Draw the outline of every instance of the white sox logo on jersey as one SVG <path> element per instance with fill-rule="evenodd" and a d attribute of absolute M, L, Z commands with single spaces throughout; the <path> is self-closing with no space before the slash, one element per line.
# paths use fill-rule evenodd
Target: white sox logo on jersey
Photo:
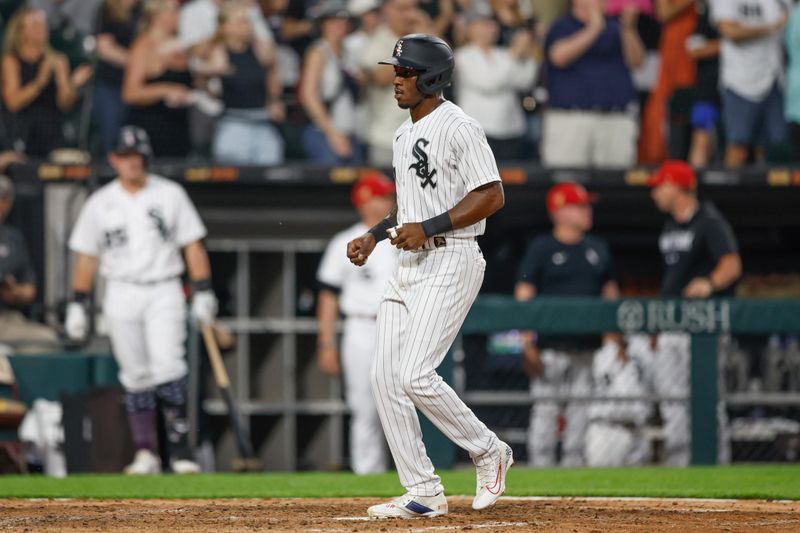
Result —
<path fill-rule="evenodd" d="M 169 242 L 171 239 L 171 232 L 167 225 L 165 220 L 159 208 L 157 207 L 153 207 L 148 210 L 148 215 L 152 220 L 164 242 Z"/>
<path fill-rule="evenodd" d="M 433 180 L 437 173 L 436 168 L 430 172 L 428 154 L 424 151 L 424 147 L 428 146 L 430 142 L 423 138 L 419 138 L 416 142 L 412 151 L 412 154 L 417 162 L 410 165 L 409 169 L 414 169 L 418 178 L 421 180 L 420 184 L 423 189 L 430 185 L 432 189 L 436 189 L 436 181 Z"/>

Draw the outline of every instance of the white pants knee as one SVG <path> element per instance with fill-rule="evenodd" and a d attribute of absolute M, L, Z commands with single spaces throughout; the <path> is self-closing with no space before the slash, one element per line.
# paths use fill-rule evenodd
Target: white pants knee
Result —
<path fill-rule="evenodd" d="M 107 283 L 103 307 L 104 316 L 108 326 L 115 358 L 120 368 L 119 379 L 126 391 L 138 392 L 154 388 L 158 385 L 179 379 L 188 373 L 185 358 L 186 324 L 186 302 L 180 282 L 175 279 L 151 285 L 139 285 L 113 281 Z"/>

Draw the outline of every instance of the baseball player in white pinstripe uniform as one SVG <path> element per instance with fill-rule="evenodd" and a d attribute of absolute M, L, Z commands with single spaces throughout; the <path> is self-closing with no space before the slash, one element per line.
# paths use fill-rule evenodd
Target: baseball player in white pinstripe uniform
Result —
<path fill-rule="evenodd" d="M 371 373 L 373 393 L 387 440 L 406 494 L 392 501 L 368 508 L 372 518 L 436 516 L 449 512 L 444 490 L 424 447 L 416 407 L 455 443 L 467 451 L 477 467 L 477 488 L 472 507 L 479 510 L 493 505 L 504 491 L 506 472 L 513 462 L 511 449 L 483 424 L 435 371 L 451 346 L 482 284 L 486 264 L 475 238 L 485 231 L 485 219 L 503 206 L 504 195 L 494 157 L 481 127 L 458 107 L 442 98 L 441 92 L 450 82 L 454 64 L 452 49 L 441 39 L 425 34 L 411 34 L 398 40 L 392 58 L 382 62 L 394 67 L 395 100 L 402 109 L 409 109 L 411 117 L 395 132 L 393 162 L 397 191 L 397 207 L 387 218 L 348 244 L 347 255 L 358 266 L 365 264 L 378 242 L 388 237 L 401 250 L 397 269 L 388 284 L 378 314 L 377 347 Z"/>

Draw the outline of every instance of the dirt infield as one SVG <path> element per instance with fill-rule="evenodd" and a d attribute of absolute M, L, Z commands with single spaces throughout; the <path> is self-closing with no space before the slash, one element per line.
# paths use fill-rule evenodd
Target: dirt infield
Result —
<path fill-rule="evenodd" d="M 467 498 L 450 498 L 450 515 L 433 519 L 368 521 L 365 517 L 365 507 L 380 500 L 370 499 L 325 500 L 307 499 L 248 500 L 0 500 L 0 531 L 45 532 L 61 531 L 78 532 L 117 531 L 158 532 L 244 532 L 259 531 L 280 532 L 354 532 L 369 531 L 392 532 L 426 532 L 481 530 L 499 532 L 545 531 L 549 532 L 664 531 L 676 532 L 691 531 L 713 532 L 730 531 L 800 532 L 800 502 L 712 500 L 618 499 L 502 498 L 494 508 L 480 512 L 473 511 Z"/>

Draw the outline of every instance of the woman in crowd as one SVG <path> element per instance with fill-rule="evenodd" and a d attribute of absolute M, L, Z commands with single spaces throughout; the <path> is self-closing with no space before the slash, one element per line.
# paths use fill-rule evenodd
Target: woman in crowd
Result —
<path fill-rule="evenodd" d="M 228 164 L 253 165 L 280 165 L 284 158 L 284 145 L 282 137 L 272 122 L 283 122 L 285 111 L 281 98 L 282 88 L 274 48 L 265 42 L 255 40 L 245 4 L 240 2 L 230 2 L 220 9 L 218 32 L 213 42 L 207 67 L 221 78 L 222 98 L 226 111 L 216 126 L 212 150 L 215 160 Z"/>
<path fill-rule="evenodd" d="M 9 135 L 15 149 L 33 157 L 45 157 L 53 150 L 63 146 L 62 125 L 64 120 L 63 113 L 73 107 L 78 97 L 78 91 L 91 77 L 92 69 L 85 64 L 71 72 L 67 58 L 50 47 L 49 34 L 45 13 L 38 9 L 22 8 L 11 19 L 6 27 L 4 51 L 2 63 L 2 91 L 5 108 L 8 114 Z"/>
<path fill-rule="evenodd" d="M 136 36 L 139 14 L 139 0 L 105 0 L 100 8 L 96 41 L 96 48 L 98 59 L 95 80 L 93 115 L 99 130 L 103 152 L 109 152 L 118 135 L 119 130 L 127 120 L 128 109 L 122 98 L 122 84 L 125 68 L 128 62 L 130 46 Z"/>
<path fill-rule="evenodd" d="M 161 157 L 185 157 L 190 151 L 187 106 L 192 102 L 191 79 L 188 69 L 188 54 L 176 38 L 178 18 L 178 4 L 176 0 L 145 0 L 142 9 L 139 34 L 131 46 L 122 88 L 123 101 L 131 106 L 129 122 L 145 129 L 150 137 L 155 155 Z"/>
<path fill-rule="evenodd" d="M 300 91 L 300 100 L 312 123 L 307 126 L 303 134 L 303 145 L 309 160 L 321 164 L 353 164 L 360 161 L 360 151 L 354 135 L 355 123 L 355 82 L 346 72 L 343 59 L 343 43 L 350 30 L 350 17 L 343 2 L 336 0 L 326 0 L 319 4 L 313 14 L 319 20 L 321 38 L 310 46 L 305 56 Z"/>
<path fill-rule="evenodd" d="M 528 158 L 530 150 L 525 150 L 524 142 L 526 129 L 526 121 L 519 94 L 532 89 L 536 71 L 536 65 L 532 56 L 534 49 L 529 32 L 521 31 L 516 34 L 510 47 L 496 46 L 499 28 L 490 11 L 478 10 L 467 15 L 468 44 L 458 49 L 455 54 L 456 64 L 454 84 L 457 102 L 465 112 L 476 119 L 485 130 L 489 144 L 498 160 L 514 160 Z"/>

